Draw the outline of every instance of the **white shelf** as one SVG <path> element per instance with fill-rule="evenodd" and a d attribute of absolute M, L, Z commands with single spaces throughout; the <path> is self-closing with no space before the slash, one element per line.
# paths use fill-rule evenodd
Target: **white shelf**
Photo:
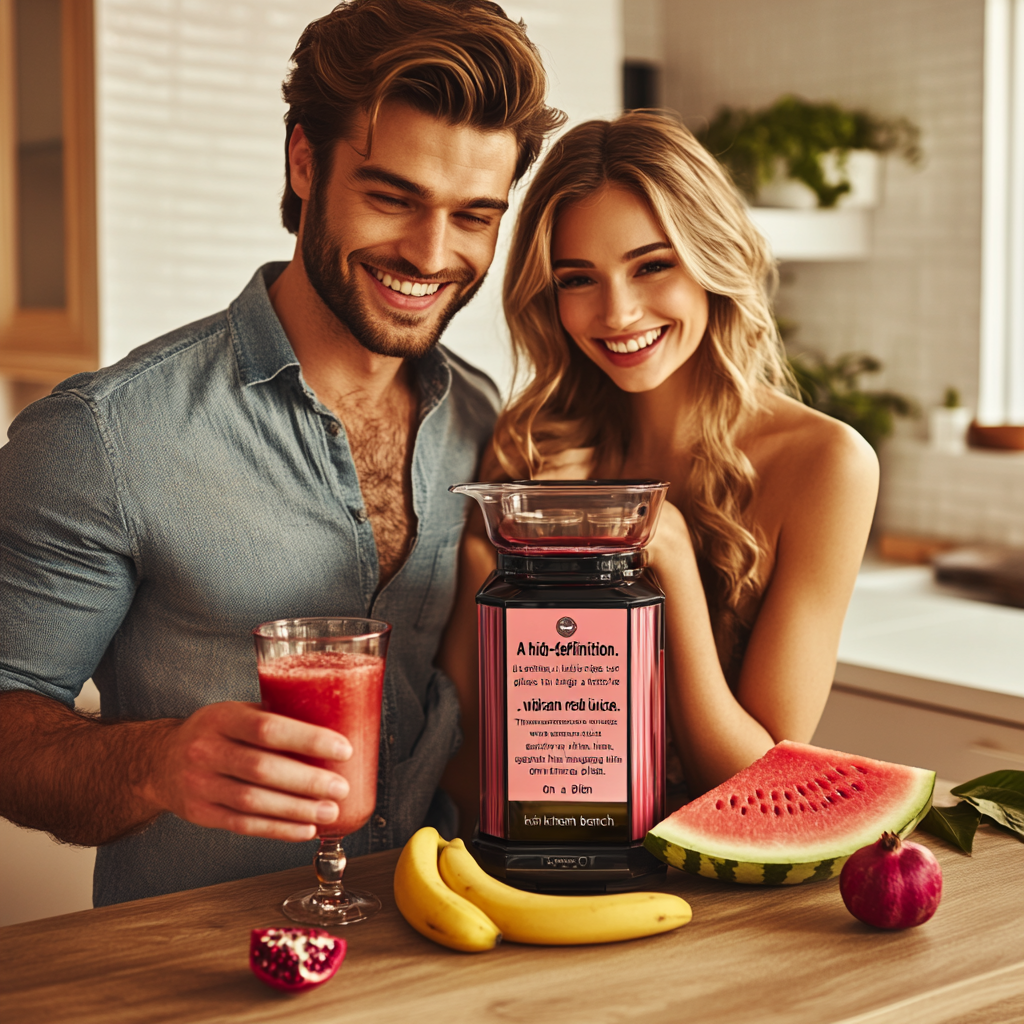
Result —
<path fill-rule="evenodd" d="M 865 259 L 870 253 L 870 211 L 866 209 L 789 209 L 765 207 L 750 207 L 749 213 L 755 225 L 767 239 L 775 257 L 780 260 L 805 261 L 836 261 Z"/>

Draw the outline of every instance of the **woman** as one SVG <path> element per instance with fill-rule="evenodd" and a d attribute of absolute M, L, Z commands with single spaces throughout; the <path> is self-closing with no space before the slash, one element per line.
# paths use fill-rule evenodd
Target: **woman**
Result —
<path fill-rule="evenodd" d="M 877 461 L 856 431 L 787 397 L 789 379 L 768 299 L 774 271 L 766 246 L 722 169 L 685 128 L 664 115 L 633 111 L 611 122 L 593 121 L 575 127 L 554 146 L 529 187 L 517 222 L 505 280 L 504 303 L 518 365 L 531 377 L 499 418 L 481 478 L 654 478 L 672 482 L 648 556 L 666 595 L 667 718 L 691 796 L 713 787 L 746 766 L 783 738 L 809 742 L 829 694 L 843 619 L 866 542 L 877 492 Z M 476 669 L 471 639 L 473 594 L 495 562 L 479 524 L 468 529 L 462 552 L 460 594 L 441 660 L 460 688 L 468 743 L 447 780 L 466 792 L 475 769 Z"/>

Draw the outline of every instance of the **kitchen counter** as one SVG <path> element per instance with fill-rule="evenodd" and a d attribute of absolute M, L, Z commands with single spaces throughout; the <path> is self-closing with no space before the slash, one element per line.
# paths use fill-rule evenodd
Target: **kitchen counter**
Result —
<path fill-rule="evenodd" d="M 0 929 L 0 1015 L 8 1024 L 119 1022 L 373 1022 L 412 1021 L 616 1024 L 644 1019 L 723 1024 L 983 1024 L 1024 1019 L 1024 847 L 1016 838 L 982 825 L 972 859 L 920 832 L 914 837 L 934 849 L 944 870 L 944 899 L 931 922 L 903 933 L 879 932 L 855 921 L 843 907 L 836 881 L 773 889 L 725 884 L 670 870 L 665 887 L 690 901 L 694 921 L 676 932 L 632 942 L 590 947 L 541 948 L 506 944 L 487 954 L 459 954 L 434 945 L 410 929 L 395 909 L 390 883 L 397 850 L 350 862 L 350 879 L 379 893 L 384 909 L 372 922 L 339 931 L 349 942 L 348 956 L 336 978 L 316 991 L 289 997 L 264 987 L 248 970 L 247 959 L 249 928 L 285 923 L 277 908 L 281 898 L 310 881 L 311 869 L 299 869 Z"/>
<path fill-rule="evenodd" d="M 934 769 L 944 778 L 961 781 L 1003 768 L 1024 768 L 1024 610 L 979 601 L 934 583 L 930 567 L 868 563 L 859 575 L 843 629 L 833 689 L 814 739 L 815 744 Z"/>
<path fill-rule="evenodd" d="M 957 711 L 990 716 L 1024 725 L 1024 609 L 1006 607 L 970 598 L 934 583 L 930 566 L 903 566 L 863 570 L 858 578 L 844 626 L 838 656 L 836 681 Z"/>

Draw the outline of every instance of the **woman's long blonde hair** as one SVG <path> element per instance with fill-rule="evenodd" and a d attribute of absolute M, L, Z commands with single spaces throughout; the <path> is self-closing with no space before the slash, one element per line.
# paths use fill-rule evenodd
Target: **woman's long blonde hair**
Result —
<path fill-rule="evenodd" d="M 686 128 L 666 114 L 636 110 L 611 121 L 590 121 L 577 126 L 558 140 L 540 166 L 524 198 L 514 234 L 504 282 L 504 311 L 511 330 L 517 381 L 528 378 L 498 419 L 494 436 L 494 455 L 512 478 L 533 477 L 548 456 L 569 448 L 596 447 L 597 471 L 602 475 L 621 474 L 631 435 L 627 397 L 577 346 L 560 324 L 551 258 L 552 232 L 560 211 L 608 186 L 627 190 L 646 200 L 686 271 L 709 294 L 709 327 L 694 355 L 697 436 L 683 510 L 693 537 L 720 644 L 735 635 L 744 605 L 764 588 L 764 543 L 744 518 L 754 487 L 754 469 L 736 444 L 737 429 L 759 405 L 765 384 L 785 391 L 790 381 L 769 300 L 776 274 L 765 241 L 747 216 L 744 204 L 723 170 Z"/>

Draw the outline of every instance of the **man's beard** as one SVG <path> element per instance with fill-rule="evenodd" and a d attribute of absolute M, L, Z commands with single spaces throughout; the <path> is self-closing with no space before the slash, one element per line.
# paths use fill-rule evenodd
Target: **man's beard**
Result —
<path fill-rule="evenodd" d="M 322 301 L 335 317 L 364 348 L 379 355 L 406 358 L 419 358 L 435 346 L 453 316 L 471 300 L 483 283 L 485 275 L 471 285 L 472 275 L 467 268 L 448 270 L 432 275 L 422 275 L 414 266 L 403 259 L 376 255 L 369 249 L 354 250 L 343 257 L 343 242 L 331 233 L 327 226 L 319 191 L 314 183 L 308 203 L 301 252 L 307 278 Z M 452 282 L 447 286 L 456 291 L 431 328 L 423 323 L 424 317 L 387 309 L 371 311 L 355 280 L 363 263 L 389 273 L 421 280 Z"/>

